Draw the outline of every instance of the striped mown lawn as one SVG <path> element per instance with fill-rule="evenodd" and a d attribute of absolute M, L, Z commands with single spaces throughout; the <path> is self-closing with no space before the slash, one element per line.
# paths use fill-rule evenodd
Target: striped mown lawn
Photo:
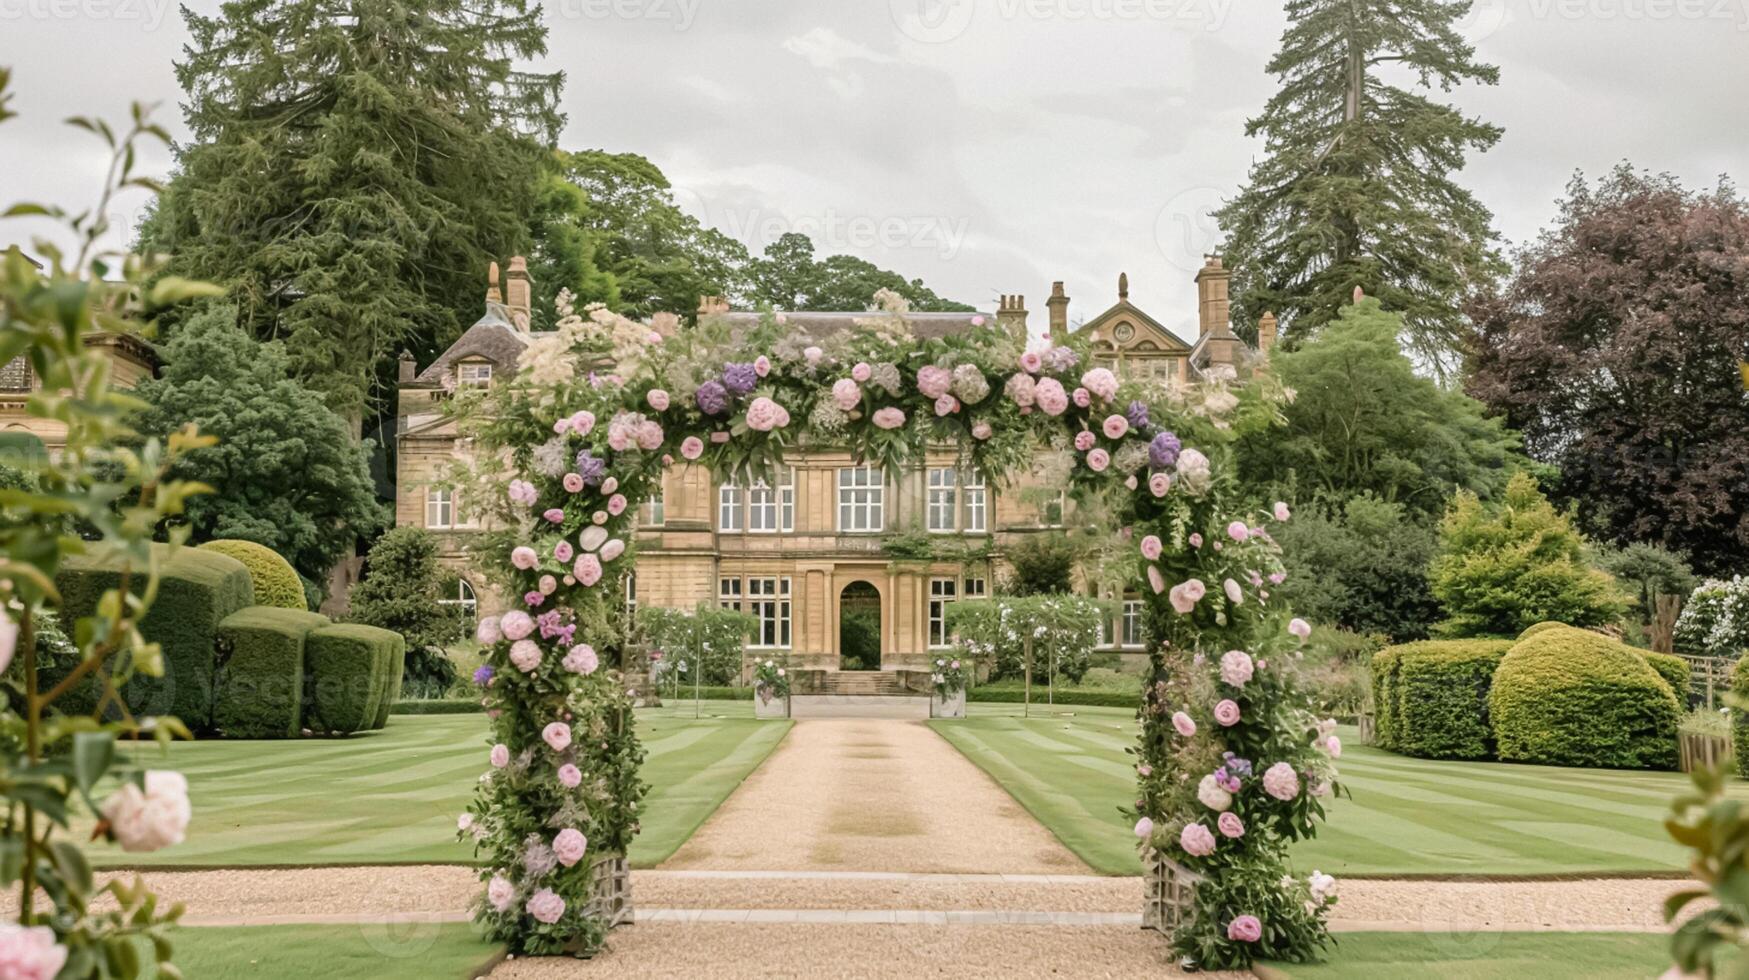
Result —
<path fill-rule="evenodd" d="M 173 932 L 173 962 L 185 977 L 274 980 L 321 977 L 325 980 L 464 980 L 498 953 L 499 947 L 485 942 L 470 924 L 403 923 L 399 924 L 301 925 L 184 928 Z"/>
<path fill-rule="evenodd" d="M 1316 965 L 1270 964 L 1292 980 L 1397 980 L 1404 977 L 1503 980 L 1534 977 L 1538 980 L 1637 980 L 1661 975 L 1670 965 L 1671 937 L 1661 933 L 1340 933 L 1325 962 Z"/>
<path fill-rule="evenodd" d="M 1675 872 L 1684 868 L 1684 851 L 1667 838 L 1661 824 L 1671 798 L 1688 783 L 1681 774 L 1417 760 L 1360 745 L 1356 732 L 1347 729 L 1340 773 L 1353 798 L 1335 801 L 1318 838 L 1296 849 L 1297 864 L 1339 875 L 1551 875 L 1624 872 Z M 1033 709 L 1033 719 L 1018 718 L 1018 706 L 973 704 L 968 719 L 930 723 L 1094 868 L 1111 875 L 1140 873 L 1133 833 L 1117 809 L 1133 801 L 1132 747 L 1137 723 L 1128 709 L 1079 708 Z"/>
<path fill-rule="evenodd" d="M 455 825 L 487 763 L 487 723 L 483 715 L 442 716 L 394 716 L 385 730 L 347 739 L 286 741 L 210 741 L 173 744 L 167 758 L 154 747 L 137 749 L 145 765 L 181 769 L 189 779 L 195 815 L 185 843 L 153 854 L 131 855 L 112 848 L 93 848 L 92 858 L 98 865 L 209 866 L 425 863 L 467 863 L 472 850 L 455 840 Z M 650 786 L 632 856 L 634 864 L 647 867 L 667 858 L 776 746 L 791 723 L 752 721 L 750 707 L 709 705 L 700 720 L 672 709 L 640 710 L 636 720 L 648 755 L 642 777 Z"/>

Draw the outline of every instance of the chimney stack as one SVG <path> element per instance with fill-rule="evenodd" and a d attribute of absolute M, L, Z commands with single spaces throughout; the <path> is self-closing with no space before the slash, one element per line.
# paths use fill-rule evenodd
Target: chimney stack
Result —
<path fill-rule="evenodd" d="M 399 356 L 398 365 L 398 383 L 403 384 L 413 383 L 417 375 L 415 356 L 409 351 L 404 349 Z"/>
<path fill-rule="evenodd" d="M 731 305 L 725 297 L 717 295 L 701 296 L 697 312 L 699 316 L 728 313 Z"/>
<path fill-rule="evenodd" d="M 1273 312 L 1265 312 L 1259 320 L 1257 350 L 1263 354 L 1268 354 L 1277 341 L 1278 331 L 1278 321 Z"/>
<path fill-rule="evenodd" d="M 494 261 L 489 264 L 488 281 L 488 288 L 485 301 L 502 305 L 503 297 L 500 288 L 500 270 L 498 262 Z"/>
<path fill-rule="evenodd" d="M 1049 321 L 1049 336 L 1052 343 L 1058 345 L 1065 344 L 1068 338 L 1067 321 L 1067 308 L 1070 300 L 1065 294 L 1063 281 L 1053 282 L 1051 295 L 1047 302 Z"/>
<path fill-rule="evenodd" d="M 999 298 L 999 303 L 996 315 L 997 324 L 1020 342 L 1024 348 L 1028 340 L 1027 318 L 1028 314 L 1024 304 L 1024 297 L 1017 294 L 1002 294 Z"/>
<path fill-rule="evenodd" d="M 1231 273 L 1224 268 L 1222 258 L 1218 255 L 1205 255 L 1205 267 L 1197 274 L 1195 281 L 1198 287 L 1199 299 L 1199 335 L 1206 336 L 1212 333 L 1218 336 L 1230 334 L 1230 308 L 1229 289 Z"/>
<path fill-rule="evenodd" d="M 526 332 L 529 327 L 531 311 L 532 284 L 528 273 L 526 259 L 521 256 L 514 256 L 510 261 L 505 283 L 505 292 L 506 304 L 513 322 L 519 330 Z"/>

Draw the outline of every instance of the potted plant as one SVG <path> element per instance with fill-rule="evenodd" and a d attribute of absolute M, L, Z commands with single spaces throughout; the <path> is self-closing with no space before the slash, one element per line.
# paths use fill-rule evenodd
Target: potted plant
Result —
<path fill-rule="evenodd" d="M 932 679 L 932 691 L 930 713 L 932 718 L 963 718 L 965 714 L 967 675 L 959 659 L 944 659 L 936 659 Z"/>
<path fill-rule="evenodd" d="M 757 665 L 754 676 L 755 699 L 754 704 L 756 717 L 761 719 L 789 717 L 790 686 L 786 669 L 775 661 L 768 658 Z"/>

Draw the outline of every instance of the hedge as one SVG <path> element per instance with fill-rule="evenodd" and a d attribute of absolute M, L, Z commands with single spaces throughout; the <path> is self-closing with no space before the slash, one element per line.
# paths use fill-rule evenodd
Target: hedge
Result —
<path fill-rule="evenodd" d="M 315 613 L 255 605 L 231 615 L 218 625 L 219 668 L 217 672 L 213 726 L 231 738 L 277 738 L 298 737 L 301 728 L 307 634 L 329 625 L 327 618 Z"/>
<path fill-rule="evenodd" d="M 394 701 L 391 706 L 391 715 L 442 715 L 476 713 L 484 712 L 485 708 L 479 700 L 447 699 L 408 699 Z"/>
<path fill-rule="evenodd" d="M 385 727 L 394 704 L 400 696 L 404 679 L 406 658 L 405 649 L 405 638 L 402 637 L 403 654 L 395 658 L 390 666 L 385 695 L 379 703 L 377 713 L 369 728 L 379 730 Z"/>
<path fill-rule="evenodd" d="M 1517 640 L 1522 641 L 1549 630 L 1559 628 L 1577 628 L 1565 623 L 1555 621 L 1541 621 L 1526 628 L 1518 635 Z"/>
<path fill-rule="evenodd" d="M 1400 703 L 1398 692 L 1399 673 L 1401 661 L 1401 647 L 1387 647 L 1373 656 L 1370 666 L 1374 712 L 1374 744 L 1381 748 L 1394 750 L 1398 744 L 1399 732 L 1398 710 Z"/>
<path fill-rule="evenodd" d="M 1058 689 L 1053 697 L 1056 705 L 1116 707 L 1138 708 L 1140 704 L 1140 694 L 1114 691 L 1087 691 Z M 979 686 L 967 689 L 968 702 L 997 703 L 1023 703 L 1025 691 L 1016 688 Z M 1047 690 L 1042 685 L 1034 685 L 1031 704 L 1042 705 L 1048 702 Z"/>
<path fill-rule="evenodd" d="M 1514 644 L 1511 640 L 1478 639 L 1422 642 L 1396 646 L 1395 678 L 1389 691 L 1394 751 L 1422 758 L 1481 759 L 1493 757 L 1494 741 L 1489 722 L 1488 696 L 1496 669 Z"/>
<path fill-rule="evenodd" d="M 398 633 L 358 624 L 331 624 L 312 630 L 306 638 L 303 726 L 318 732 L 344 735 L 373 728 L 386 700 L 392 702 L 395 692 L 389 689 L 393 663 L 404 656 L 404 641 Z"/>
<path fill-rule="evenodd" d="M 1738 774 L 1749 779 L 1749 710 L 1733 709 L 1731 713 L 1733 729 L 1733 748 Z M 1749 700 L 1749 657 L 1739 658 L 1733 668 L 1730 690 L 1739 697 Z"/>
<path fill-rule="evenodd" d="M 252 592 L 249 573 L 243 564 L 225 555 L 184 547 L 173 549 L 161 544 L 151 546 L 160 563 L 161 574 L 158 595 L 140 625 L 142 636 L 161 645 L 166 670 L 162 678 L 135 676 L 122 692 L 130 710 L 137 715 L 173 715 L 198 732 L 212 728 L 215 670 L 215 645 L 221 620 L 250 605 Z M 54 578 L 62 599 L 62 622 L 69 636 L 74 635 L 78 619 L 93 616 L 104 593 L 121 585 L 120 559 L 82 555 L 69 557 Z M 94 678 L 75 687 L 56 707 L 67 714 L 94 711 L 100 690 Z M 50 685 L 66 674 L 58 671 L 59 676 L 44 676 Z M 140 583 L 136 576 L 131 591 L 138 595 Z"/>
<path fill-rule="evenodd" d="M 234 539 L 218 539 L 201 544 L 198 549 L 226 555 L 242 562 L 249 571 L 253 587 L 254 605 L 301 610 L 308 610 L 308 605 L 301 578 L 287 560 L 271 549 L 254 542 Z"/>
<path fill-rule="evenodd" d="M 1577 630 L 1546 631 L 1514 646 L 1497 669 L 1488 701 L 1499 755 L 1502 760 L 1613 768 L 1675 768 L 1679 705 L 1669 686 L 1637 651 L 1600 634 Z"/>
<path fill-rule="evenodd" d="M 1670 686 L 1680 707 L 1689 707 L 1693 687 L 1692 676 L 1692 669 L 1689 663 L 1680 656 L 1647 651 L 1640 651 L 1646 661 Z"/>

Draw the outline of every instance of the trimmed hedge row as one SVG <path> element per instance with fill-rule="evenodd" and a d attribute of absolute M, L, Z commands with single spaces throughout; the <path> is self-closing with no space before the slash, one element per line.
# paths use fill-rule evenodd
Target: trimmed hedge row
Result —
<path fill-rule="evenodd" d="M 219 666 L 213 725 L 232 738 L 296 738 L 302 729 L 306 635 L 329 623 L 321 614 L 256 605 L 227 617 L 219 627 Z"/>
<path fill-rule="evenodd" d="M 1580 629 L 1546 631 L 1514 646 L 1501 663 L 1488 698 L 1499 755 L 1502 760 L 1613 768 L 1675 768 L 1679 704 L 1669 685 L 1638 652 L 1607 637 Z"/>
<path fill-rule="evenodd" d="M 1140 694 L 1109 691 L 1083 691 L 1058 689 L 1055 693 L 1054 702 L 1059 705 L 1138 708 L 1140 704 Z M 1019 689 L 974 687 L 967 690 L 968 702 L 997 703 L 1023 703 L 1025 691 Z M 1032 703 L 1037 705 L 1046 703 L 1045 691 L 1035 686 Z"/>
<path fill-rule="evenodd" d="M 1733 710 L 1731 714 L 1733 723 L 1732 741 L 1736 767 L 1739 775 L 1749 779 L 1749 711 L 1741 710 Z M 1742 698 L 1749 699 L 1749 655 L 1739 659 L 1733 668 L 1731 684 L 1731 691 Z"/>
<path fill-rule="evenodd" d="M 400 633 L 359 624 L 329 624 L 309 632 L 306 642 L 304 725 L 316 731 L 343 734 L 378 728 L 377 719 L 398 694 L 398 683 L 391 689 L 391 680 L 396 680 L 393 666 L 404 661 L 405 643 Z"/>
<path fill-rule="evenodd" d="M 485 709 L 479 700 L 449 699 L 409 699 L 393 701 L 391 707 L 391 715 L 443 715 L 477 713 L 482 713 Z"/>
<path fill-rule="evenodd" d="M 1423 758 L 1484 759 L 1493 755 L 1494 737 L 1489 722 L 1488 697 L 1495 671 L 1514 643 L 1508 640 L 1454 640 L 1414 643 L 1397 647 L 1396 673 L 1391 685 L 1394 750 Z"/>
<path fill-rule="evenodd" d="M 1676 655 L 1645 651 L 1636 651 L 1641 653 L 1647 663 L 1670 687 L 1680 706 L 1687 707 L 1691 701 L 1692 687 L 1692 669 L 1689 663 L 1681 657 Z"/>
<path fill-rule="evenodd" d="M 1402 647 L 1385 647 L 1373 656 L 1370 669 L 1374 715 L 1374 742 L 1378 747 L 1399 752 L 1400 736 L 1399 714 L 1401 705 L 1398 686 Z"/>

